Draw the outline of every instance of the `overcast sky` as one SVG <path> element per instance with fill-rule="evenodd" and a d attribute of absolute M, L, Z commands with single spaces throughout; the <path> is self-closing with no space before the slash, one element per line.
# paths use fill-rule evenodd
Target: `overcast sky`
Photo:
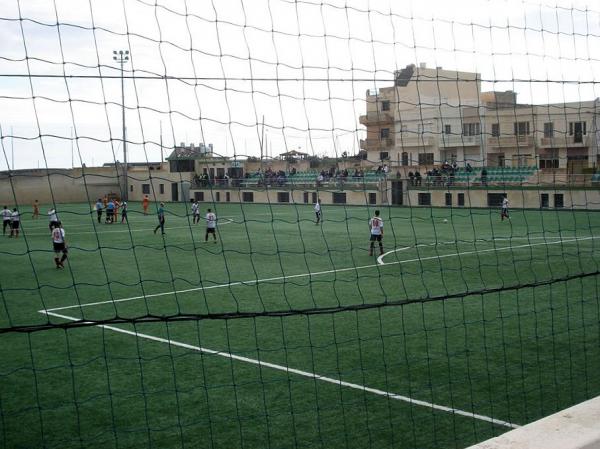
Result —
<path fill-rule="evenodd" d="M 596 85 L 600 72 L 600 6 L 580 1 L 450 0 L 308 0 L 0 0 L 0 124 L 3 136 L 0 151 L 0 171 L 13 168 L 89 166 L 122 159 L 121 130 L 121 86 L 119 66 L 113 60 L 113 50 L 130 50 L 130 60 L 125 66 L 125 97 L 129 161 L 160 161 L 161 132 L 165 155 L 178 142 L 214 144 L 215 152 L 225 155 L 260 155 L 264 121 L 263 152 L 273 155 L 294 149 L 317 155 L 355 154 L 365 133 L 357 118 L 365 112 L 365 90 L 390 86 L 394 71 L 412 63 L 481 73 L 484 90 L 516 90 L 520 102 L 541 104 L 591 100 L 599 96 Z"/>

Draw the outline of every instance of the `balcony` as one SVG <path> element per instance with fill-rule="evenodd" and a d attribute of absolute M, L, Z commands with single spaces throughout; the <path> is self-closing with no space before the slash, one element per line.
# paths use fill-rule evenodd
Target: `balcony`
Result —
<path fill-rule="evenodd" d="M 390 138 L 384 139 L 364 139 L 360 140 L 360 148 L 368 151 L 371 150 L 376 150 L 390 148 L 394 146 L 394 140 Z"/>
<path fill-rule="evenodd" d="M 397 145 L 404 148 L 409 147 L 426 147 L 435 145 L 435 138 L 432 136 L 421 136 L 412 134 L 414 135 L 401 135 L 396 138 Z"/>
<path fill-rule="evenodd" d="M 389 124 L 393 124 L 394 120 L 393 115 L 389 112 L 370 112 L 366 115 L 362 115 L 358 118 L 361 125 L 368 126 L 382 125 Z"/>
<path fill-rule="evenodd" d="M 498 148 L 502 148 L 531 147 L 534 145 L 534 138 L 531 136 L 509 136 L 505 137 L 490 137 L 487 139 L 488 147 Z"/>
<path fill-rule="evenodd" d="M 439 140 L 440 147 L 455 147 L 476 146 L 480 146 L 482 141 L 481 136 L 468 136 L 446 135 L 442 135 Z"/>
<path fill-rule="evenodd" d="M 555 148 L 574 147 L 586 147 L 590 146 L 591 142 L 591 138 L 587 135 L 581 136 L 570 136 L 561 135 L 547 138 L 545 137 L 540 139 L 540 146 L 543 147 Z"/>

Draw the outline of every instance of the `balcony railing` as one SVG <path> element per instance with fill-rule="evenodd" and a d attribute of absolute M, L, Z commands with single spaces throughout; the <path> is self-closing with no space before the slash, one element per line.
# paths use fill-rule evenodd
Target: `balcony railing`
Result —
<path fill-rule="evenodd" d="M 547 137 L 541 138 L 540 142 L 540 146 L 545 147 L 575 147 L 579 146 L 584 147 L 590 145 L 590 136 L 586 135 L 582 136 L 571 136 L 560 135 L 553 137 Z"/>
<path fill-rule="evenodd" d="M 389 124 L 393 123 L 393 115 L 388 112 L 370 112 L 365 115 L 360 115 L 359 120 L 360 124 L 367 126 L 372 125 L 389 123 Z"/>
<path fill-rule="evenodd" d="M 480 136 L 468 136 L 446 135 L 442 135 L 439 139 L 440 146 L 445 147 L 451 147 L 474 146 L 478 146 L 482 144 L 482 140 Z"/>
<path fill-rule="evenodd" d="M 381 148 L 389 148 L 394 146 L 394 140 L 390 138 L 386 138 L 384 139 L 364 139 L 360 141 L 360 148 L 367 150 L 373 150 Z"/>
<path fill-rule="evenodd" d="M 531 136 L 509 136 L 505 137 L 488 137 L 487 142 L 489 147 L 505 147 L 509 148 L 520 147 L 526 147 L 533 146 L 534 142 L 534 138 Z"/>
<path fill-rule="evenodd" d="M 432 136 L 422 136 L 412 134 L 414 135 L 400 135 L 396 137 L 396 145 L 403 147 L 425 147 L 435 145 L 435 138 Z"/>

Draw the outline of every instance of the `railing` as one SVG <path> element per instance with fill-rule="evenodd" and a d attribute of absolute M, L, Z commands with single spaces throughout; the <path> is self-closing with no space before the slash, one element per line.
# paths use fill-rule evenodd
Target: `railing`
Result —
<path fill-rule="evenodd" d="M 564 147 L 571 146 L 569 147 L 578 146 L 590 146 L 590 136 L 570 136 L 560 135 L 555 137 L 545 137 L 540 139 L 540 146 L 547 147 Z"/>
<path fill-rule="evenodd" d="M 393 115 L 388 112 L 370 112 L 365 115 L 360 115 L 359 120 L 360 124 L 367 126 L 368 125 L 372 125 L 378 123 L 392 123 L 394 120 Z"/>
<path fill-rule="evenodd" d="M 372 150 L 382 148 L 388 148 L 394 146 L 394 140 L 389 138 L 383 139 L 362 139 L 360 142 L 360 149 Z"/>
<path fill-rule="evenodd" d="M 507 137 L 489 137 L 487 141 L 489 147 L 522 147 L 533 146 L 534 142 L 534 138 L 531 136 L 509 136 Z"/>
<path fill-rule="evenodd" d="M 444 147 L 471 146 L 478 146 L 482 144 L 482 140 L 480 136 L 465 136 L 447 135 L 443 135 L 439 137 L 440 146 Z"/>
<path fill-rule="evenodd" d="M 435 140 L 433 136 L 425 136 L 411 135 L 409 136 L 405 135 L 401 135 L 396 137 L 396 145 L 403 147 L 420 147 L 431 146 L 435 144 Z"/>

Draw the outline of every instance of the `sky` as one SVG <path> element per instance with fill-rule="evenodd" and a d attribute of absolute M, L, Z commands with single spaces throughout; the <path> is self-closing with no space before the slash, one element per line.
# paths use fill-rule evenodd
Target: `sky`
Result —
<path fill-rule="evenodd" d="M 85 0 L 0 0 L 0 170 L 94 165 L 123 160 L 120 65 L 113 60 L 113 50 L 128 50 L 130 58 L 123 66 L 128 161 L 159 161 L 181 142 L 213 144 L 215 153 L 232 157 L 273 156 L 296 149 L 316 156 L 358 153 L 365 130 L 358 117 L 365 112 L 366 91 L 392 85 L 394 71 L 413 63 L 481 74 L 484 90 L 516 90 L 520 102 L 540 104 L 590 100 L 599 97 L 597 83 L 600 73 L 600 5 L 583 1 L 461 0 Z"/>

